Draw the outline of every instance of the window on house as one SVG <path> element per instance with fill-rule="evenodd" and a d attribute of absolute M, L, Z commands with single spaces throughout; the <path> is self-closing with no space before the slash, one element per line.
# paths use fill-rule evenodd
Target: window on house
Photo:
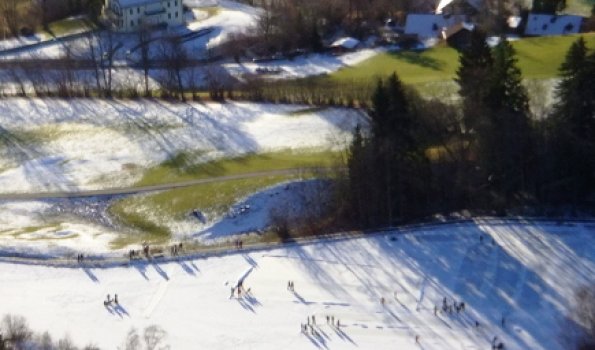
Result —
<path fill-rule="evenodd" d="M 131 16 L 133 14 L 133 10 L 131 7 L 130 12 Z"/>
<path fill-rule="evenodd" d="M 178 18 L 178 13 L 176 10 L 175 15 L 175 17 Z"/>
<path fill-rule="evenodd" d="M 168 13 L 168 19 L 171 19 L 171 13 Z"/>
<path fill-rule="evenodd" d="M 135 26 L 134 25 L 134 21 L 131 20 L 130 23 L 131 27 Z"/>
<path fill-rule="evenodd" d="M 177 0 L 174 2 L 174 6 L 178 7 L 177 6 Z"/>
<path fill-rule="evenodd" d="M 137 14 L 141 13 L 140 12 L 140 8 L 137 8 Z"/>

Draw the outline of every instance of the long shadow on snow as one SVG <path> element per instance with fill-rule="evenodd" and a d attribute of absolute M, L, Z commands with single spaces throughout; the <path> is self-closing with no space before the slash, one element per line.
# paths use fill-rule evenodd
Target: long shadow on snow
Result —
<path fill-rule="evenodd" d="M 71 190 L 76 189 L 75 183 L 62 173 L 56 170 L 61 169 L 62 159 L 58 157 L 52 157 L 35 146 L 35 140 L 27 140 L 0 125 L 0 148 L 3 144 L 8 151 L 8 156 L 18 163 L 17 164 L 23 167 L 25 177 L 30 183 L 41 187 L 46 190 Z"/>
<path fill-rule="evenodd" d="M 177 117 L 188 126 L 192 128 L 194 138 L 202 140 L 208 140 L 214 148 L 234 153 L 255 152 L 259 150 L 257 142 L 240 129 L 238 124 L 252 121 L 258 118 L 260 114 L 249 110 L 249 108 L 235 103 L 230 103 L 210 104 L 206 106 L 200 106 L 188 104 L 186 110 L 183 112 L 172 109 L 166 104 L 161 101 L 154 102 L 159 105 Z M 209 108 L 208 106 L 216 106 L 221 109 L 220 116 L 217 116 L 217 109 Z"/>
<path fill-rule="evenodd" d="M 532 348 L 534 344 L 526 340 L 528 336 L 509 331 L 522 321 L 528 333 L 541 344 L 553 345 L 552 331 L 562 322 L 572 323 L 558 308 L 555 301 L 563 300 L 563 296 L 554 289 L 552 281 L 544 281 L 544 277 L 497 244 L 492 244 L 490 239 L 478 225 L 469 224 L 449 227 L 447 234 L 442 227 L 434 234 L 432 228 L 423 234 L 399 235 L 397 241 L 392 241 L 383 235 L 372 240 L 377 255 L 357 247 L 357 240 L 305 246 L 297 245 L 292 252 L 306 263 L 301 265 L 312 278 L 319 281 L 337 299 L 349 297 L 339 280 L 321 265 L 342 263 L 355 277 L 360 285 L 359 290 L 373 300 L 394 288 L 403 288 L 407 285 L 414 285 L 416 289 L 432 289 L 433 297 L 440 300 L 419 300 L 425 297 L 424 292 L 418 297 L 417 290 L 407 291 L 421 306 L 421 312 L 432 312 L 429 307 L 441 303 L 439 296 L 447 296 L 449 301 L 454 300 L 465 301 L 468 311 L 458 319 L 450 318 L 449 322 L 457 323 L 465 329 L 470 338 L 483 337 L 489 345 L 494 332 L 502 332 L 500 324 L 503 315 L 507 318 L 505 330 L 507 341 L 516 343 L 519 348 Z M 554 250 L 554 254 L 562 254 L 564 264 L 559 269 L 568 276 L 561 277 L 561 283 L 578 275 L 585 279 L 584 268 L 577 268 L 573 262 L 580 262 L 573 258 L 573 250 L 561 242 L 549 236 L 548 248 Z M 543 309 L 554 315 L 553 320 L 546 322 L 538 317 Z M 480 334 L 470 326 L 478 319 L 483 327 Z M 531 237 L 531 233 L 524 229 L 517 229 L 516 235 L 523 237 Z M 530 248 L 533 241 L 542 240 L 542 235 L 524 243 Z M 394 323 L 394 318 L 387 314 L 386 323 Z M 379 261 L 379 256 L 388 257 L 384 262 Z M 548 261 L 546 256 L 540 256 L 544 264 Z M 485 238 L 483 242 L 478 239 L 482 234 Z M 407 271 L 399 271 L 404 265 Z M 565 348 L 559 342 L 557 348 Z M 403 278 L 408 283 L 400 283 Z M 387 280 L 392 286 L 386 286 Z"/>
<path fill-rule="evenodd" d="M 380 249 L 388 256 L 398 253 L 410 268 L 435 280 L 444 290 L 449 299 L 464 301 L 480 321 L 482 328 L 490 329 L 494 332 L 502 330 L 500 324 L 503 316 L 507 318 L 505 334 L 522 348 L 532 348 L 535 344 L 526 342 L 527 337 L 510 331 L 522 319 L 528 333 L 541 344 L 552 346 L 559 338 L 552 333 L 562 321 L 572 323 L 558 308 L 557 302 L 565 299 L 554 288 L 552 281 L 544 280 L 543 276 L 524 263 L 504 249 L 485 238 L 484 243 L 479 242 L 478 237 L 486 234 L 476 225 L 469 225 L 470 234 L 464 241 L 458 238 L 445 249 L 430 249 L 423 245 L 424 241 L 412 235 L 411 244 L 391 244 L 386 240 L 377 240 Z M 559 273 L 563 272 L 568 276 L 560 276 L 562 284 L 566 278 L 576 277 L 574 264 L 567 264 Z M 561 242 L 556 242 L 557 248 L 552 245 L 548 248 L 565 253 L 564 260 L 573 255 L 571 250 Z M 546 234 L 525 242 L 519 254 L 526 253 L 526 249 L 550 235 Z M 514 235 L 526 238 L 531 236 L 531 229 L 524 229 L 514 226 Z M 453 266 L 452 257 L 461 254 L 460 249 L 467 249 L 459 266 Z M 545 309 L 555 316 L 549 322 L 540 318 L 540 312 Z M 546 256 L 541 256 L 543 264 L 547 264 L 550 259 Z M 433 304 L 439 304 L 441 300 L 434 300 Z M 563 344 L 557 343 L 559 348 L 564 348 Z M 489 343 L 489 337 L 486 333 L 486 342 Z M 538 251 L 543 247 L 537 247 L 534 251 Z"/>

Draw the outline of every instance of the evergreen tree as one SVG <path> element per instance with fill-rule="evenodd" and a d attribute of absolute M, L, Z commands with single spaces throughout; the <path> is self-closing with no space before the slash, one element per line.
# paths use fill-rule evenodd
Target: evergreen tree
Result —
<path fill-rule="evenodd" d="M 475 164 L 468 160 L 473 158 L 479 147 L 477 137 L 477 132 L 486 121 L 486 108 L 485 103 L 487 92 L 487 84 L 489 80 L 493 62 L 491 51 L 486 42 L 486 34 L 478 28 L 472 32 L 470 43 L 459 55 L 459 66 L 455 81 L 458 83 L 462 106 L 462 144 L 461 153 L 462 159 L 461 166 L 456 170 L 460 173 L 454 176 L 466 180 L 461 182 L 462 199 L 467 205 L 477 201 L 478 197 L 476 185 L 483 182 L 485 176 L 480 179 Z"/>
<path fill-rule="evenodd" d="M 323 44 L 322 39 L 318 31 L 318 27 L 314 21 L 310 34 L 309 45 L 312 51 L 315 52 L 322 52 L 323 50 Z"/>
<path fill-rule="evenodd" d="M 487 93 L 485 97 L 488 118 L 480 128 L 480 160 L 486 176 L 493 189 L 503 196 L 505 202 L 499 204 L 508 205 L 512 195 L 516 194 L 520 191 L 526 191 L 530 161 L 533 157 L 531 147 L 531 130 L 529 118 L 528 95 L 526 90 L 522 84 L 522 76 L 520 70 L 516 65 L 515 51 L 508 41 L 502 40 L 493 51 L 493 65 L 490 78 L 487 82 Z"/>
<path fill-rule="evenodd" d="M 424 211 L 424 182 L 426 165 L 423 150 L 423 143 L 419 139 L 417 123 L 409 102 L 412 97 L 395 73 L 384 82 L 379 80 L 372 97 L 373 108 L 371 112 L 372 122 L 372 139 L 364 143 L 357 129 L 350 152 L 349 171 L 354 204 L 352 204 L 360 221 L 372 226 L 381 226 L 392 225 L 398 220 L 410 218 Z"/>
<path fill-rule="evenodd" d="M 402 147 L 409 148 L 412 142 L 411 137 L 411 128 L 413 127 L 409 110 L 409 105 L 404 86 L 395 73 L 394 73 L 387 79 L 386 88 L 386 93 L 388 97 L 386 124 L 382 127 L 386 128 L 387 133 L 400 136 L 401 138 L 395 141 Z"/>
<path fill-rule="evenodd" d="M 356 224 L 362 227 L 366 227 L 369 223 L 368 216 L 364 206 L 367 199 L 368 190 L 367 189 L 369 170 L 366 163 L 368 160 L 366 153 L 366 146 L 364 138 L 359 123 L 355 128 L 352 141 L 349 150 L 347 162 L 348 166 L 350 197 L 350 201 L 353 213 L 353 218 Z"/>
<path fill-rule="evenodd" d="M 376 87 L 371 99 L 372 105 L 372 110 L 370 114 L 373 121 L 372 130 L 375 137 L 384 137 L 388 131 L 385 127 L 387 123 L 389 106 L 388 103 L 388 95 L 383 83 L 380 78 L 377 83 Z"/>
<path fill-rule="evenodd" d="M 465 127 L 468 132 L 475 127 L 479 119 L 483 113 L 483 103 L 486 93 L 485 82 L 488 80 L 493 62 L 490 49 L 486 42 L 486 37 L 485 33 L 478 29 L 472 31 L 470 45 L 459 55 L 459 68 L 455 79 L 459 86 L 459 93 L 462 99 L 463 110 Z"/>
<path fill-rule="evenodd" d="M 533 0 L 532 12 L 536 13 L 549 14 L 555 14 L 556 12 L 564 10 L 566 6 L 566 0 Z"/>
<path fill-rule="evenodd" d="M 593 97 L 593 59 L 588 58 L 586 44 L 582 36 L 576 42 L 572 44 L 560 69 L 560 75 L 561 79 L 556 90 L 556 96 L 558 100 L 555 106 L 555 114 L 560 123 L 565 123 L 570 128 L 570 132 L 582 138 L 587 136 L 592 133 L 593 123 L 593 115 L 595 108 Z"/>
<path fill-rule="evenodd" d="M 552 137 L 551 142 L 555 160 L 554 171 L 549 188 L 549 199 L 561 201 L 570 201 L 574 204 L 578 204 L 593 191 L 595 184 L 595 94 L 593 87 L 595 83 L 595 53 L 588 54 L 584 39 L 582 37 L 572 44 L 560 69 L 560 82 L 556 89 L 557 102 L 554 106 L 554 112 L 551 133 Z"/>

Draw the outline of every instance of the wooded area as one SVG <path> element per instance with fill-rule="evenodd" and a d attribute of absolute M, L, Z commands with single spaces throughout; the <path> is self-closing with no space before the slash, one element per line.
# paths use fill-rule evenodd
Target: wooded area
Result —
<path fill-rule="evenodd" d="M 437 213 L 448 213 L 465 209 L 499 214 L 528 213 L 540 214 L 578 212 L 592 208 L 595 185 L 595 91 L 592 87 L 595 80 L 595 51 L 588 52 L 582 37 L 572 45 L 560 70 L 560 81 L 556 89 L 556 102 L 547 118 L 535 119 L 529 111 L 529 96 L 524 86 L 512 46 L 505 40 L 491 50 L 485 43 L 485 35 L 476 30 L 471 48 L 461 53 L 457 81 L 462 102 L 460 108 L 435 101 L 425 101 L 401 83 L 396 74 L 385 80 L 379 81 L 373 96 L 371 112 L 372 126 L 370 136 L 357 129 L 348 156 L 347 205 L 346 215 L 361 227 L 380 227 Z"/>

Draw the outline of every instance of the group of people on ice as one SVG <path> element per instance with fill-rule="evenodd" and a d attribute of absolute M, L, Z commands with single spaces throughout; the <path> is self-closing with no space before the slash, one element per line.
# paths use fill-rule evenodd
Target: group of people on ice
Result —
<path fill-rule="evenodd" d="M 288 290 L 292 292 L 294 292 L 295 291 L 294 286 L 294 282 L 292 281 L 288 281 L 287 287 L 287 291 Z"/>
<path fill-rule="evenodd" d="M 453 307 L 457 314 L 465 311 L 465 304 L 466 303 L 462 302 L 453 301 L 453 304 L 449 304 L 446 297 L 443 298 L 442 308 L 442 312 L 452 314 L 453 312 Z M 439 309 L 439 308 L 436 304 L 434 307 L 434 315 L 437 316 Z"/>
<path fill-rule="evenodd" d="M 113 304 L 119 305 L 118 296 L 119 295 L 115 294 L 113 300 L 110 295 L 111 294 L 107 294 L 107 297 L 105 301 L 103 302 L 105 307 L 107 307 Z"/>
<path fill-rule="evenodd" d="M 301 332 L 308 334 L 308 329 L 312 335 L 317 335 L 316 329 L 315 329 L 317 325 L 315 315 L 310 315 L 312 316 L 307 316 L 307 320 L 306 324 L 301 323 Z M 326 315 L 326 323 L 332 327 L 336 327 L 340 329 L 341 325 L 340 321 L 337 317 L 336 324 L 334 315 Z"/>
<path fill-rule="evenodd" d="M 231 290 L 231 292 L 230 299 L 234 297 L 236 294 L 237 292 L 237 297 L 241 299 L 242 295 L 246 295 L 250 294 L 251 290 L 250 286 L 248 289 L 244 289 L 243 282 L 241 279 L 239 282 L 238 280 L 237 286 L 233 287 L 232 285 Z"/>

